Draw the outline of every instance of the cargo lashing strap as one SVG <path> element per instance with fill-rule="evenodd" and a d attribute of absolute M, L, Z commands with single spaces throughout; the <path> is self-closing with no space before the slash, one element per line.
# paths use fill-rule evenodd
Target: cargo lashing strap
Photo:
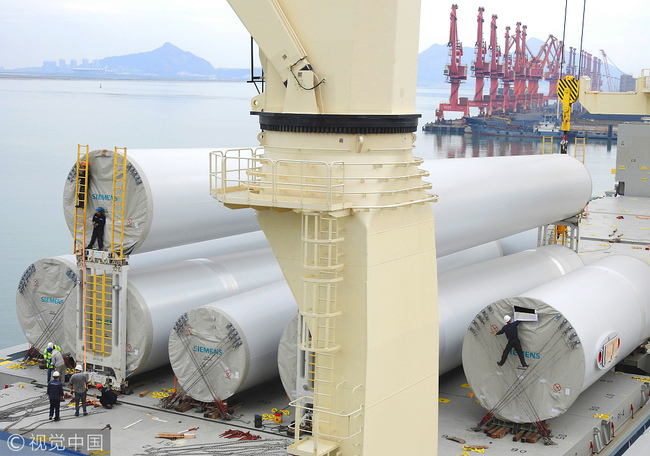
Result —
<path fill-rule="evenodd" d="M 186 313 L 179 318 L 174 326 L 176 332 L 185 349 L 196 369 L 193 374 L 189 376 L 183 388 L 186 392 L 190 390 L 199 382 L 203 380 L 215 401 L 221 401 L 208 378 L 209 371 L 222 362 L 228 354 L 243 344 L 241 338 L 231 322 L 226 327 L 228 334 L 216 347 L 212 353 L 201 361 L 197 359 L 193 352 L 190 340 L 190 333 L 187 326 L 188 317 Z"/>
<path fill-rule="evenodd" d="M 562 355 L 562 351 L 566 344 L 556 347 L 574 327 L 567 325 L 567 320 L 562 318 L 562 314 L 558 314 L 554 318 L 555 322 L 560 322 L 555 332 L 544 344 L 540 350 L 540 354 L 544 353 L 544 362 L 535 364 L 529 368 L 524 376 L 520 376 L 509 386 L 504 395 L 493 407 L 489 412 L 473 430 L 478 431 L 482 426 L 491 421 L 495 414 L 511 401 L 515 399 L 519 401 L 524 411 L 543 438 L 546 445 L 551 445 L 555 444 L 542 424 L 539 416 L 535 410 L 531 400 L 525 392 L 527 387 L 534 383 L 535 378 L 531 377 L 532 371 L 541 369 L 546 365 L 553 365 Z M 482 329 L 488 328 L 489 314 L 483 309 L 482 314 L 478 314 L 468 329 L 476 337 L 480 338 L 482 346 L 487 357 L 491 356 L 487 348 L 489 344 L 499 344 L 492 338 L 486 339 Z M 570 348 L 574 348 L 581 343 L 577 340 L 569 344 Z M 574 333 L 568 336 L 569 341 L 576 337 Z M 508 385 L 508 380 L 502 375 L 503 380 Z"/>
<path fill-rule="evenodd" d="M 56 312 L 52 319 L 46 324 L 40 319 L 38 320 L 42 330 L 42 333 L 33 345 L 36 347 L 43 346 L 47 340 L 51 341 L 58 345 L 54 335 L 55 330 L 59 328 L 64 318 L 64 310 L 67 300 L 72 292 L 76 289 L 77 283 L 75 284 L 65 297 L 62 304 Z"/>

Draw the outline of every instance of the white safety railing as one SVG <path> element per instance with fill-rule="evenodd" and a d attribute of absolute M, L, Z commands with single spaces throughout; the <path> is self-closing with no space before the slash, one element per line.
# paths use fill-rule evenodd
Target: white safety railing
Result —
<path fill-rule="evenodd" d="M 426 194 L 432 184 L 421 180 L 429 175 L 422 169 L 412 170 L 423 162 L 420 158 L 409 162 L 377 163 L 351 163 L 284 159 L 272 160 L 264 157 L 261 149 L 236 149 L 212 152 L 210 158 L 210 190 L 213 197 L 227 204 L 321 210 L 386 208 L 435 201 L 438 196 Z M 383 203 L 368 199 L 369 196 L 381 197 L 424 191 L 426 196 Z M 383 185 L 364 185 L 367 183 L 383 183 Z"/>
<path fill-rule="evenodd" d="M 300 417 L 303 417 L 303 421 L 308 421 L 308 427 L 312 424 L 308 417 L 313 416 L 314 411 L 330 416 L 330 422 L 337 424 L 333 427 L 337 430 L 336 435 L 321 432 L 317 429 L 311 429 L 311 433 L 314 438 L 321 437 L 338 440 L 346 440 L 359 434 L 362 429 L 362 424 L 363 406 L 349 413 L 338 413 L 327 410 L 323 410 L 313 406 L 313 397 L 305 396 L 290 402 L 289 405 L 296 408 L 296 418 L 294 440 L 299 443 L 301 427 Z"/>

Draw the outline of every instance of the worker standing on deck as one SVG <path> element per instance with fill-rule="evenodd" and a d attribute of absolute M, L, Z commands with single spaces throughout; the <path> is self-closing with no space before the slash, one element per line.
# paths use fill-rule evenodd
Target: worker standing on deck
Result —
<path fill-rule="evenodd" d="M 102 207 L 98 207 L 92 219 L 93 229 L 92 236 L 90 241 L 86 249 L 91 249 L 96 240 L 98 245 L 99 250 L 103 250 L 103 244 L 104 228 L 106 221 L 106 217 Z"/>
<path fill-rule="evenodd" d="M 43 355 L 46 363 L 47 373 L 47 382 L 51 381 L 51 375 L 54 369 L 55 371 L 55 366 L 52 360 L 52 352 L 55 350 L 61 351 L 61 348 L 51 342 L 49 342 L 45 351 Z"/>
<path fill-rule="evenodd" d="M 60 421 L 60 403 L 64 396 L 63 388 L 61 383 L 59 380 L 59 373 L 60 372 L 56 371 L 52 373 L 53 379 L 48 382 L 47 391 L 50 403 L 49 420 Z"/>
<path fill-rule="evenodd" d="M 65 361 L 63 356 L 60 350 L 60 346 L 52 349 L 51 356 L 51 361 L 54 366 L 54 369 L 59 372 L 61 376 L 59 380 L 63 383 L 65 383 L 66 371 Z"/>
<path fill-rule="evenodd" d="M 81 403 L 83 410 L 84 417 L 88 414 L 86 409 L 87 383 L 88 381 L 86 373 L 83 372 L 83 368 L 81 364 L 77 364 L 75 370 L 75 374 L 72 375 L 70 379 L 71 392 L 74 393 L 75 403 L 75 416 L 79 416 L 79 409 Z"/>
<path fill-rule="evenodd" d="M 111 409 L 113 405 L 117 403 L 117 394 L 108 386 L 103 386 L 99 383 L 96 388 L 102 393 L 99 399 L 100 402 L 104 408 Z"/>
<path fill-rule="evenodd" d="M 512 321 L 510 316 L 506 315 L 504 318 L 505 324 L 502 329 L 495 333 L 495 336 L 506 333 L 505 334 L 508 340 L 507 344 L 503 352 L 501 360 L 496 363 L 500 366 L 503 366 L 507 358 L 509 352 L 514 348 L 518 355 L 523 368 L 529 367 L 528 366 L 525 361 L 521 343 L 518 337 L 518 331 L 517 327 L 521 321 Z"/>

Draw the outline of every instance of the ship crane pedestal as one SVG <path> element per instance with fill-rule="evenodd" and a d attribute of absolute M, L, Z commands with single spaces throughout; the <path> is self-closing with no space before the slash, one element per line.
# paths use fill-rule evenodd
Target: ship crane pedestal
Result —
<path fill-rule="evenodd" d="M 381 8 L 369 0 L 308 3 L 292 0 L 254 2 L 232 0 L 228 1 L 259 45 L 267 91 L 253 99 L 252 107 L 260 120 L 263 155 L 232 151 L 212 157 L 212 195 L 231 207 L 253 207 L 259 210 L 258 218 L 298 303 L 303 324 L 300 347 L 315 360 L 312 436 L 304 438 L 296 425 L 296 440 L 287 450 L 293 455 L 436 454 L 437 442 L 429 438 L 437 430 L 437 342 L 436 269 L 431 188 L 412 153 L 418 116 L 414 113 L 420 2 L 397 0 L 382 3 Z M 390 416 L 399 410 L 402 437 L 395 440 Z M 429 352 L 425 358 L 402 350 L 405 343 L 419 345 Z M 299 399 L 296 405 L 299 413 L 309 405 Z"/>

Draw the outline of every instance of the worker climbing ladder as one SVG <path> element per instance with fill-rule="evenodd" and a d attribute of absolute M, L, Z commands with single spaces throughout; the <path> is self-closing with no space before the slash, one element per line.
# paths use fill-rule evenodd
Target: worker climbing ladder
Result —
<path fill-rule="evenodd" d="M 119 385 L 125 380 L 128 374 L 126 370 L 127 347 L 126 342 L 126 289 L 128 266 L 128 255 L 124 255 L 123 242 L 123 232 L 125 205 L 126 149 L 114 148 L 113 161 L 113 192 L 111 213 L 106 215 L 111 224 L 110 247 L 108 252 L 98 250 L 84 249 L 85 243 L 87 194 L 90 181 L 90 164 L 92 157 L 88 149 L 85 145 L 85 154 L 78 153 L 77 170 L 85 162 L 86 173 L 84 177 L 85 195 L 77 198 L 84 201 L 82 217 L 78 207 L 75 219 L 75 249 L 81 286 L 79 290 L 77 317 L 79 328 L 76 350 L 77 358 L 83 353 L 84 363 L 91 366 L 86 368 L 96 371 Z M 78 187 L 81 188 L 79 177 L 78 172 Z"/>

